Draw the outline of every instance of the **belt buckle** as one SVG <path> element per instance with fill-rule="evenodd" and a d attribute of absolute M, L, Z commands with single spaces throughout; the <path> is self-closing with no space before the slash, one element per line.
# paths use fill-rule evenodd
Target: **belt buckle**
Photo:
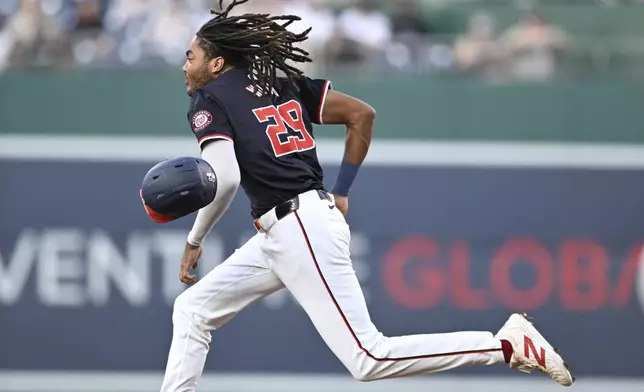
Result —
<path fill-rule="evenodd" d="M 280 204 L 275 207 L 271 211 L 275 210 L 276 220 L 278 221 L 282 219 L 289 214 L 299 209 L 299 197 L 297 196 L 293 198 Z M 266 232 L 266 230 L 261 226 L 260 221 L 261 217 L 253 220 L 253 225 L 257 231 L 262 232 Z"/>

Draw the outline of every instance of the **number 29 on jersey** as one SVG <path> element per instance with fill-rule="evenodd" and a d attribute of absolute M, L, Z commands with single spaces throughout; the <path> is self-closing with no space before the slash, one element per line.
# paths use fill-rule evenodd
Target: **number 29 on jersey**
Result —
<path fill-rule="evenodd" d="M 307 130 L 303 121 L 301 105 L 296 100 L 292 100 L 277 106 L 268 106 L 252 110 L 254 114 L 260 123 L 271 122 L 266 128 L 266 132 L 276 157 L 284 156 L 292 153 L 310 150 L 315 147 L 315 141 L 311 135 Z"/>

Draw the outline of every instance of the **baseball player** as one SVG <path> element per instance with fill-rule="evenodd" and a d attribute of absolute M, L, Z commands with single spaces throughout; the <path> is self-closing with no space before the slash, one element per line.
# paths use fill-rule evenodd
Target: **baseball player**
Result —
<path fill-rule="evenodd" d="M 289 32 L 285 27 L 299 18 L 292 16 L 270 16 L 257 14 L 231 15 L 233 8 L 249 0 L 236 0 L 229 5 L 202 26 L 191 43 L 183 69 L 191 102 L 188 118 L 201 150 L 201 156 L 216 172 L 216 194 L 212 202 L 200 209 L 187 239 L 180 270 L 180 281 L 191 286 L 176 298 L 173 311 L 173 335 L 162 387 L 163 392 L 195 391 L 203 370 L 213 330 L 224 325 L 249 304 L 286 287 L 290 291 L 310 318 L 323 340 L 357 380 L 368 381 L 445 371 L 467 365 L 505 364 L 524 372 L 541 371 L 563 386 L 570 386 L 575 380 L 560 355 L 523 315 L 513 313 L 496 334 L 486 331 L 471 331 L 391 337 L 383 336 L 372 322 L 349 254 L 350 230 L 345 219 L 349 206 L 349 191 L 369 148 L 375 114 L 373 108 L 358 99 L 334 91 L 329 80 L 312 79 L 302 74 L 294 65 L 310 61 L 307 53 L 295 45 L 307 39 L 308 30 L 300 34 Z M 191 272 L 201 256 L 203 239 L 228 208 L 240 183 L 250 200 L 256 235 L 199 281 Z M 323 171 L 318 162 L 312 124 L 345 124 L 347 131 L 345 152 L 334 187 L 328 193 L 323 184 Z M 172 173 L 176 182 L 182 182 L 180 170 Z"/>

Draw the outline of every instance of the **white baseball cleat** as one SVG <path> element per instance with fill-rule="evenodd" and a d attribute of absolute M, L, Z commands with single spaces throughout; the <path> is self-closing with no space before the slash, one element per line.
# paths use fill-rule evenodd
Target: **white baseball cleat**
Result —
<path fill-rule="evenodd" d="M 548 342 L 537 330 L 524 314 L 515 313 L 511 315 L 509 319 L 497 333 L 496 338 L 503 340 L 507 340 L 512 346 L 514 351 L 510 360 L 510 367 L 526 373 L 530 373 L 534 370 L 537 370 L 548 375 L 561 385 L 566 386 L 572 385 L 575 380 L 570 371 L 568 364 L 563 359 L 557 350 L 551 346 Z"/>

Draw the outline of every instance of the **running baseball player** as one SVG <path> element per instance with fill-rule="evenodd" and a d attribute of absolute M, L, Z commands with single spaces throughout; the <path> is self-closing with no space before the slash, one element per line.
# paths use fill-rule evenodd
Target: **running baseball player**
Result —
<path fill-rule="evenodd" d="M 203 371 L 213 330 L 225 324 L 251 303 L 284 288 L 291 292 L 310 318 L 318 332 L 331 350 L 357 380 L 368 381 L 445 371 L 467 365 L 489 365 L 504 364 L 524 372 L 541 371 L 561 385 L 570 386 L 575 380 L 561 356 L 522 314 L 512 314 L 496 334 L 486 331 L 471 331 L 391 337 L 383 336 L 372 322 L 360 286 L 353 269 L 349 249 L 351 232 L 345 219 L 349 206 L 349 191 L 370 146 L 375 112 L 367 103 L 333 90 L 330 81 L 308 78 L 294 65 L 311 61 L 307 53 L 295 45 L 306 40 L 310 29 L 300 34 L 289 32 L 286 27 L 298 18 L 294 16 L 270 16 L 257 14 L 231 15 L 233 8 L 249 0 L 236 0 L 219 12 L 200 28 L 186 53 L 187 59 L 183 69 L 191 102 L 188 118 L 201 150 L 201 156 L 216 173 L 216 193 L 212 202 L 200 209 L 187 239 L 180 270 L 180 280 L 191 286 L 176 298 L 173 310 L 173 335 L 161 392 L 195 391 Z M 236 194 L 239 183 L 250 200 L 256 234 L 219 265 L 198 281 L 192 273 L 202 253 L 202 240 L 225 212 Z M 328 193 L 323 184 L 323 171 L 318 161 L 312 124 L 345 124 L 347 131 L 345 152 L 334 187 Z M 190 180 L 181 178 L 181 170 L 170 173 L 176 184 Z"/>

